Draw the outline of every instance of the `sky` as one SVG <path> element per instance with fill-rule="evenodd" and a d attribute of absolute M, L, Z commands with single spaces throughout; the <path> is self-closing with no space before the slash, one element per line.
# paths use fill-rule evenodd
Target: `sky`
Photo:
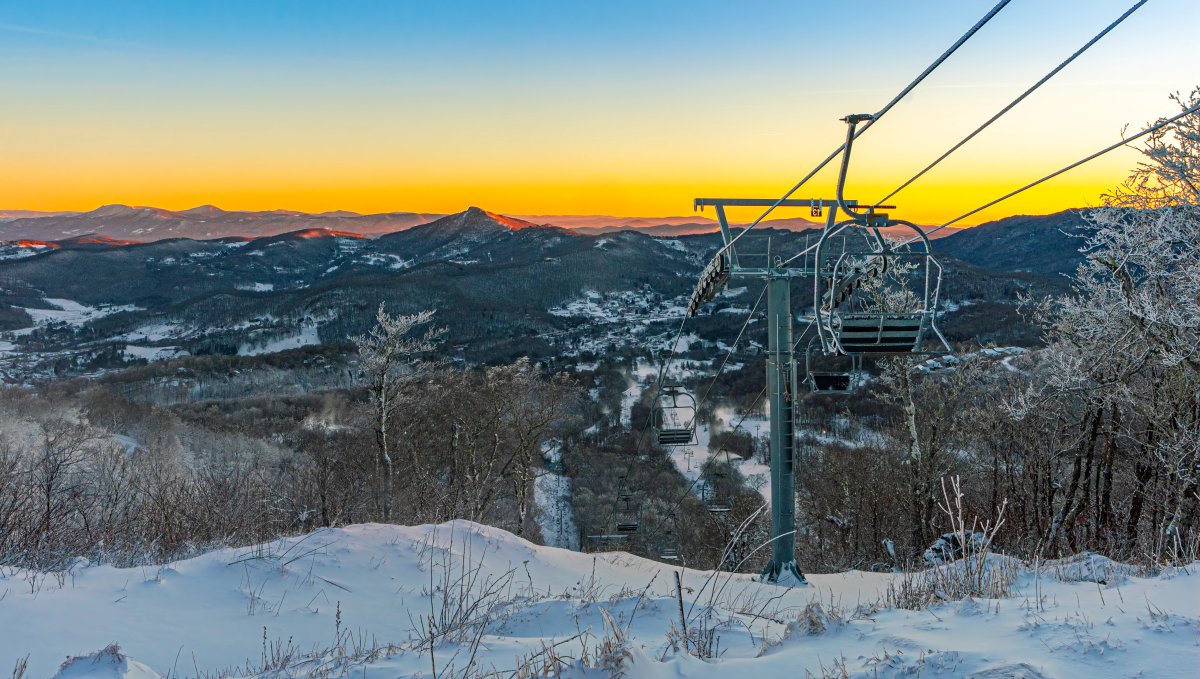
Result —
<path fill-rule="evenodd" d="M 89 210 L 109 202 L 183 209 L 209 203 L 228 209 L 265 209 L 454 212 L 473 204 L 508 214 L 602 214 L 648 217 L 690 214 L 695 196 L 777 198 L 843 141 L 845 114 L 876 111 L 987 11 L 995 0 L 865 0 L 857 2 L 386 2 L 0 2 L 0 209 Z M 1008 115 L 892 201 L 896 217 L 937 224 L 1118 140 L 1126 124 L 1132 130 L 1178 110 L 1167 94 L 1200 86 L 1200 3 L 1190 0 L 1153 0 Z M 982 122 L 1128 8 L 1134 0 L 1015 0 L 855 144 L 846 197 L 875 202 Z M 1122 149 L 969 220 L 972 224 L 1011 214 L 1037 214 L 1093 204 L 1138 162 L 1136 150 Z M 797 194 L 800 198 L 831 196 L 835 174 L 832 166 Z"/>

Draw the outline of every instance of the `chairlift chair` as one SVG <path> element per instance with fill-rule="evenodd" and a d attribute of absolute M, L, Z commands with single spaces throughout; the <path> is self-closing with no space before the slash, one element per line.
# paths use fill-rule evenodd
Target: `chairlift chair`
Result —
<path fill-rule="evenodd" d="M 693 396 L 680 385 L 665 385 L 657 396 L 653 413 L 653 421 L 659 444 L 665 446 L 682 446 L 693 445 L 696 441 L 696 402 Z"/>
<path fill-rule="evenodd" d="M 951 350 L 936 325 L 936 310 L 943 268 L 930 252 L 928 238 L 920 227 L 905 221 L 888 219 L 885 215 L 870 215 L 871 221 L 858 218 L 841 223 L 823 233 L 815 252 L 821 275 L 813 277 L 817 335 L 824 353 L 851 357 L 946 353 Z M 863 227 L 863 221 L 870 223 L 869 247 L 835 252 L 829 247 L 830 237 L 851 226 Z M 919 250 L 899 250 L 884 240 L 877 229 L 882 226 L 906 226 L 918 235 L 913 241 L 924 246 Z M 901 288 L 889 295 L 883 278 L 890 275 L 890 283 Z M 928 351 L 924 345 L 932 336 L 942 345 Z"/>
<path fill-rule="evenodd" d="M 849 356 L 877 356 L 937 353 L 950 353 L 950 347 L 936 325 L 936 311 L 943 271 L 939 262 L 933 257 L 929 236 L 918 226 L 905 220 L 895 220 L 871 207 L 861 211 L 847 204 L 843 195 L 857 124 L 874 119 L 873 114 L 855 114 L 842 118 L 848 125 L 837 186 L 838 209 L 851 217 L 823 230 L 815 249 L 814 304 L 817 334 L 825 353 Z M 904 227 L 916 234 L 899 247 L 883 238 L 881 228 Z M 867 247 L 854 250 L 847 249 L 845 237 L 851 227 L 865 231 Z M 923 344 L 932 333 L 942 347 L 927 351 Z M 842 235 L 842 252 L 835 252 L 831 240 Z M 910 244 L 917 244 L 915 249 L 899 249 Z"/>
<path fill-rule="evenodd" d="M 703 491 L 703 495 L 702 499 L 706 509 L 709 513 L 716 514 L 722 514 L 730 512 L 731 508 L 727 502 L 719 497 L 712 486 L 706 486 Z M 712 474 L 713 478 L 718 480 L 725 477 L 724 473 L 719 472 Z"/>
<path fill-rule="evenodd" d="M 805 358 L 805 376 L 804 383 L 809 389 L 811 393 L 820 394 L 848 394 L 853 392 L 855 383 L 859 381 L 862 371 L 862 361 L 861 356 L 850 356 L 842 359 L 842 364 L 833 369 L 817 370 L 814 366 L 814 357 L 820 350 L 820 344 L 816 336 L 810 342 L 807 348 Z"/>
<path fill-rule="evenodd" d="M 638 532 L 640 525 L 640 506 L 633 502 L 633 496 L 630 494 L 622 494 L 618 497 L 624 506 L 618 512 L 618 517 L 616 525 L 616 532 L 619 534 L 630 534 Z"/>

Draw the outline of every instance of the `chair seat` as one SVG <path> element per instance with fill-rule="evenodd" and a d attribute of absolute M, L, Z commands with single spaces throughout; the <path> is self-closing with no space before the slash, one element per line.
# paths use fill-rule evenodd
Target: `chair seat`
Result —
<path fill-rule="evenodd" d="M 926 313 L 921 312 L 914 313 L 866 313 L 844 314 L 839 317 L 840 323 L 835 329 L 841 349 L 848 354 L 870 354 L 879 355 L 912 353 L 918 351 L 924 334 Z"/>
<path fill-rule="evenodd" d="M 687 445 L 691 443 L 693 438 L 693 432 L 688 428 L 683 430 L 663 430 L 658 433 L 658 440 L 661 445 Z"/>
<path fill-rule="evenodd" d="M 813 393 L 843 393 L 851 391 L 851 375 L 848 373 L 810 373 L 810 379 Z"/>

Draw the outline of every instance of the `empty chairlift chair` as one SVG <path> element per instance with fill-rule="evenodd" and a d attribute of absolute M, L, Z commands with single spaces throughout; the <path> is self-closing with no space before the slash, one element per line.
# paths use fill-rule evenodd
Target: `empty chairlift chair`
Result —
<path fill-rule="evenodd" d="M 665 531 L 662 540 L 662 545 L 659 550 L 659 559 L 665 561 L 676 561 L 680 559 L 679 552 L 677 547 L 678 541 L 674 530 L 670 529 Z M 674 521 L 674 515 L 670 518 Z"/>
<path fill-rule="evenodd" d="M 731 512 L 731 507 L 727 499 L 720 494 L 715 486 L 720 481 L 726 477 L 725 473 L 718 472 L 711 475 L 712 480 L 705 486 L 703 499 L 707 512 L 714 514 L 725 514 Z"/>
<path fill-rule="evenodd" d="M 653 414 L 653 422 L 659 444 L 665 446 L 685 446 L 694 444 L 696 439 L 696 402 L 693 396 L 680 385 L 665 385 L 656 398 Z"/>
<path fill-rule="evenodd" d="M 862 361 L 860 356 L 839 357 L 834 359 L 825 358 L 823 362 L 836 361 L 833 365 L 822 366 L 819 370 L 816 364 L 820 353 L 820 343 L 815 336 L 809 343 L 805 357 L 805 376 L 804 383 L 813 394 L 847 394 L 852 392 L 861 378 Z"/>
<path fill-rule="evenodd" d="M 874 228 L 868 231 L 874 238 L 867 238 L 868 248 L 855 251 L 836 251 L 827 245 L 831 234 L 855 225 L 851 223 L 843 223 L 823 236 L 817 247 L 816 260 L 821 268 L 820 275 L 814 277 L 814 299 L 818 337 L 824 353 L 851 357 L 949 353 L 950 349 L 936 325 L 936 309 L 942 274 L 941 266 L 929 251 L 929 239 L 920 228 L 908 222 L 887 220 L 885 216 L 879 226 L 906 226 L 918 236 L 911 241 L 920 244 L 920 250 L 900 250 L 891 245 Z M 939 346 L 926 348 L 927 340 L 936 339 Z M 827 387 L 841 387 L 831 376 Z"/>
<path fill-rule="evenodd" d="M 640 506 L 633 501 L 632 495 L 628 494 L 622 494 L 618 496 L 622 506 L 617 513 L 617 522 L 615 527 L 618 534 L 628 534 L 637 533 L 640 527 Z"/>

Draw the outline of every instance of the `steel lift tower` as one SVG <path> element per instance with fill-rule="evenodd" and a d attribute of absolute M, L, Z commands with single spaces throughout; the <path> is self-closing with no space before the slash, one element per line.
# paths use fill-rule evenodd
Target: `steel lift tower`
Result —
<path fill-rule="evenodd" d="M 853 393 L 857 367 L 844 374 L 811 373 L 811 347 L 817 345 L 826 356 L 848 357 L 854 367 L 866 356 L 945 354 L 952 350 L 935 323 L 943 268 L 932 255 L 929 238 L 919 226 L 881 212 L 895 206 L 873 205 L 862 207 L 843 195 L 857 124 L 875 119 L 873 114 L 855 114 L 843 118 L 848 130 L 834 199 L 750 199 L 696 198 L 695 208 L 715 207 L 724 244 L 704 270 L 689 302 L 688 315 L 693 315 L 734 277 L 766 280 L 768 352 L 766 367 L 766 390 L 770 411 L 771 499 L 771 561 L 763 574 L 765 580 L 782 584 L 805 583 L 795 561 L 795 412 L 799 396 L 794 348 L 791 288 L 794 278 L 810 278 L 812 286 L 814 341 L 810 343 L 805 384 L 816 393 Z M 752 226 L 733 236 L 725 210 L 730 207 L 794 207 L 809 207 L 813 216 L 819 216 L 827 209 L 825 225 L 816 243 L 786 259 L 769 251 L 769 240 L 766 254 L 739 255 L 736 244 Z M 896 227 L 914 234 L 908 241 L 888 240 L 881 229 Z M 926 340 L 936 340 L 936 347 L 926 350 Z M 839 234 L 842 238 L 840 250 L 832 246 Z M 853 247 L 845 236 L 857 232 Z M 847 218 L 837 222 L 839 211 Z"/>
<path fill-rule="evenodd" d="M 766 395 L 769 405 L 769 445 L 771 468 L 771 492 L 772 560 L 764 574 L 765 580 L 787 584 L 802 584 L 806 581 L 796 564 L 794 553 L 795 509 L 794 492 L 795 410 L 798 385 L 793 347 L 793 317 L 791 299 L 793 278 L 814 276 L 813 266 L 785 266 L 781 257 L 771 258 L 769 252 L 759 266 L 744 266 L 740 263 L 726 213 L 726 207 L 808 207 L 814 214 L 829 207 L 826 229 L 832 228 L 837 200 L 819 199 L 794 199 L 780 202 L 772 199 L 748 199 L 700 198 L 695 200 L 695 209 L 714 206 L 725 246 L 705 270 L 689 305 L 689 314 L 694 315 L 701 305 L 712 298 L 729 279 L 734 277 L 766 280 L 767 289 L 767 320 L 768 350 L 766 368 Z"/>

